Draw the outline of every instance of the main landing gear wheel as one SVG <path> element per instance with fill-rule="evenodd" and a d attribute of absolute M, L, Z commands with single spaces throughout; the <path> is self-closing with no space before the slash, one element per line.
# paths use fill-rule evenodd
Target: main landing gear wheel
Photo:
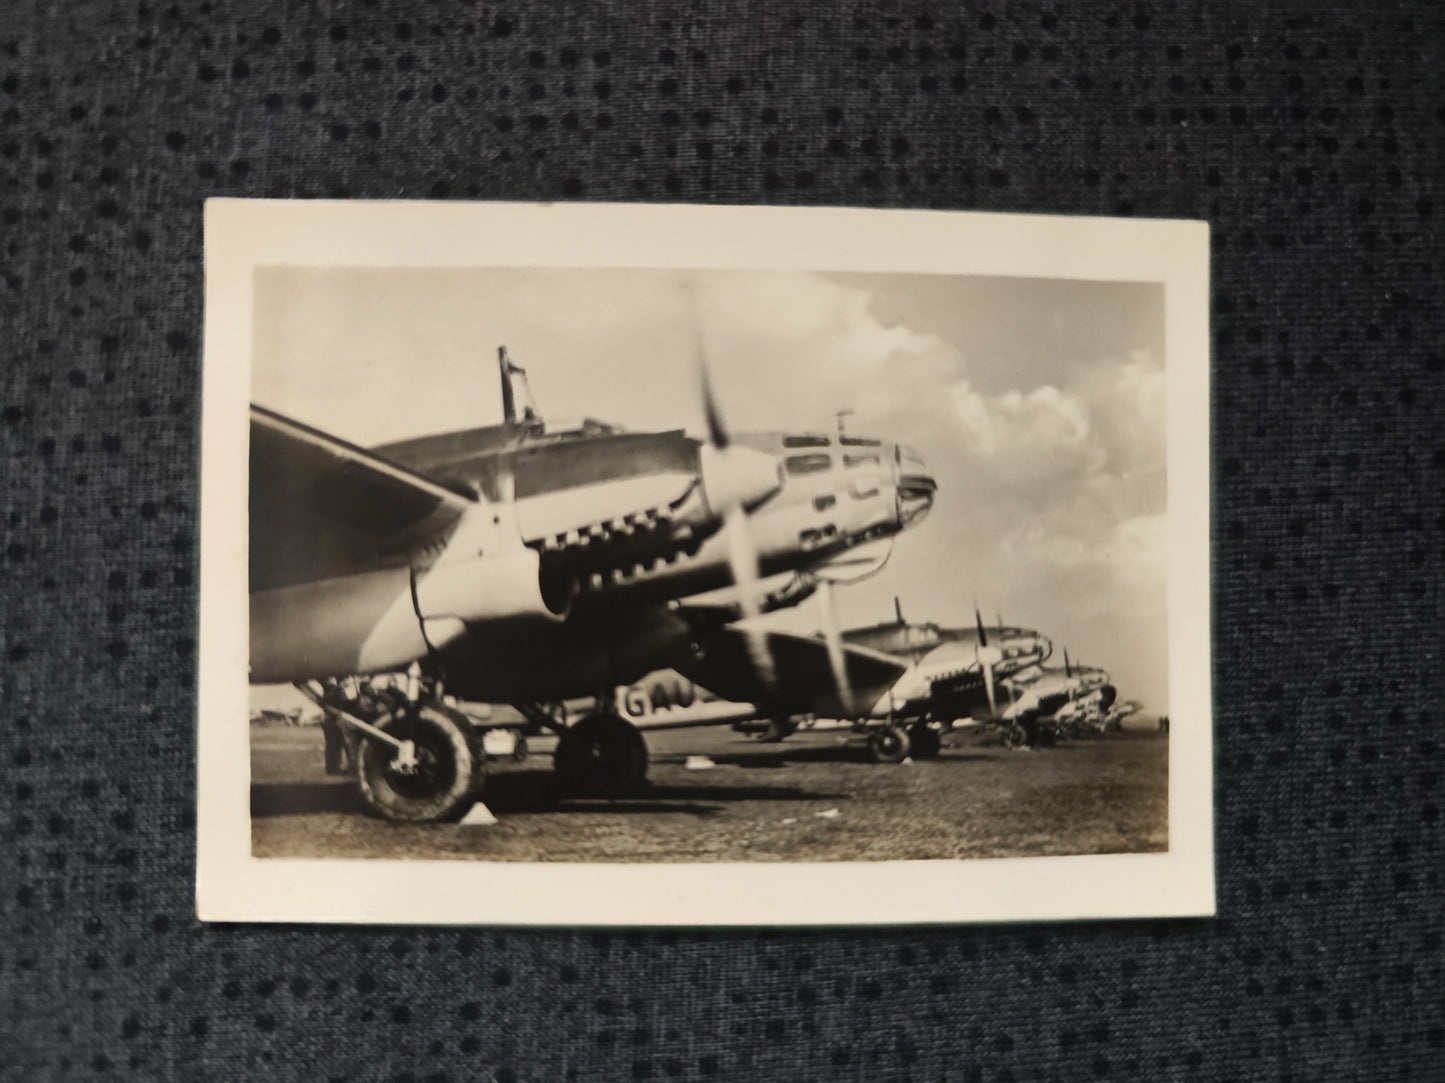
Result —
<path fill-rule="evenodd" d="M 559 739 L 554 757 L 554 768 L 563 796 L 615 798 L 637 791 L 645 780 L 648 764 L 648 750 L 641 732 L 632 724 L 613 714 L 592 714 L 568 729 Z"/>
<path fill-rule="evenodd" d="M 1027 746 L 1029 742 L 1027 733 L 1023 726 L 1017 721 L 1012 721 L 1005 728 L 1003 734 L 1003 742 L 1006 747 L 1013 749 Z"/>
<path fill-rule="evenodd" d="M 942 737 L 939 731 L 924 723 L 917 723 L 908 728 L 908 737 L 911 747 L 911 755 L 916 759 L 933 759 L 939 756 L 942 744 Z"/>
<path fill-rule="evenodd" d="M 909 754 L 911 746 L 909 734 L 898 726 L 887 726 L 870 734 L 868 741 L 868 747 L 874 761 L 880 763 L 901 763 Z"/>
<path fill-rule="evenodd" d="M 456 820 L 470 808 L 481 779 L 481 758 L 477 752 L 480 742 L 476 740 L 469 724 L 432 707 L 407 705 L 377 721 L 376 726 L 392 737 L 412 742 L 414 762 L 407 764 L 394 747 L 373 739 L 361 739 L 358 758 L 358 777 L 363 798 L 379 815 L 393 822 L 414 823 Z"/>

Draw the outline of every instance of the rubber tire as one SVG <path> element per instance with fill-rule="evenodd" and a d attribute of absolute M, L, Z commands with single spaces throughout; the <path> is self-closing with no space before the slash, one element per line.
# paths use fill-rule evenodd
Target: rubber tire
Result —
<path fill-rule="evenodd" d="M 760 736 L 760 741 L 767 743 L 779 743 L 796 732 L 798 727 L 796 722 L 789 716 L 771 719 L 768 723 L 766 730 Z"/>
<path fill-rule="evenodd" d="M 908 728 L 908 734 L 913 758 L 921 760 L 933 759 L 938 757 L 941 751 L 942 743 L 942 735 L 936 730 L 924 723 L 918 723 Z"/>
<path fill-rule="evenodd" d="M 477 753 L 480 743 L 469 724 L 433 707 L 421 706 L 382 716 L 375 724 L 387 734 L 414 741 L 421 766 L 417 776 L 399 776 L 390 771 L 395 755 L 393 748 L 363 736 L 358 751 L 358 779 L 364 800 L 378 815 L 394 823 L 446 822 L 461 818 L 474 803 L 482 765 Z"/>
<path fill-rule="evenodd" d="M 910 755 L 911 742 L 907 731 L 895 726 L 887 726 L 870 734 L 868 741 L 869 751 L 874 761 L 880 763 L 900 763 Z"/>
<path fill-rule="evenodd" d="M 566 730 L 559 739 L 554 756 L 554 767 L 560 794 L 569 797 L 617 798 L 636 792 L 645 781 L 649 760 L 646 742 L 636 726 L 614 714 L 594 714 L 586 717 Z"/>
<path fill-rule="evenodd" d="M 1025 728 L 1015 719 L 1006 725 L 1003 732 L 1003 743 L 1005 747 L 1012 748 L 1024 747 L 1029 743 Z"/>

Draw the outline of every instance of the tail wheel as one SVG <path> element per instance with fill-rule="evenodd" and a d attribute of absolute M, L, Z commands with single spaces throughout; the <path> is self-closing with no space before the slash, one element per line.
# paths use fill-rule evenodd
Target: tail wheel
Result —
<path fill-rule="evenodd" d="M 909 734 L 897 726 L 886 726 L 870 735 L 868 742 L 869 751 L 876 763 L 899 763 L 909 756 L 911 745 Z"/>
<path fill-rule="evenodd" d="M 403 766 L 394 748 L 375 740 L 362 739 L 358 759 L 358 777 L 363 798 L 379 815 L 393 822 L 415 823 L 454 820 L 465 814 L 472 804 L 481 779 L 481 758 L 476 751 L 478 744 L 469 724 L 431 706 L 407 705 L 377 721 L 377 726 L 389 735 L 413 743 L 415 763 Z"/>
<path fill-rule="evenodd" d="M 554 757 L 554 767 L 560 791 L 566 796 L 616 798 L 635 792 L 645 780 L 648 764 L 648 750 L 641 733 L 635 726 L 615 715 L 594 713 L 565 731 L 558 742 Z"/>
<path fill-rule="evenodd" d="M 916 723 L 908 729 L 908 736 L 912 750 L 911 754 L 916 759 L 930 759 L 937 758 L 941 751 L 942 739 L 940 732 L 925 723 Z"/>

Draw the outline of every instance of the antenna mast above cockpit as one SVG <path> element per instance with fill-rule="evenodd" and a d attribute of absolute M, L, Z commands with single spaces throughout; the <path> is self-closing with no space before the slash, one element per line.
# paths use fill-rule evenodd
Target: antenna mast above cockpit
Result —
<path fill-rule="evenodd" d="M 516 400 L 513 377 L 520 376 L 525 399 L 522 422 L 540 422 L 541 418 L 531 386 L 525 369 L 516 365 L 510 360 L 506 346 L 498 346 L 498 363 L 501 381 L 502 399 L 504 422 L 509 423 L 517 421 L 516 412 Z"/>

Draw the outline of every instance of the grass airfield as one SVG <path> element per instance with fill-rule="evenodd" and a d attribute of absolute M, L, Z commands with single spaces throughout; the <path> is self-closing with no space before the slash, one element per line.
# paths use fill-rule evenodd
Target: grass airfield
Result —
<path fill-rule="evenodd" d="M 251 725 L 252 850 L 257 857 L 435 859 L 529 862 L 814 862 L 982 858 L 1166 851 L 1169 741 L 1150 718 L 1133 718 L 1122 732 L 1037 750 L 1009 750 L 987 726 L 954 730 L 937 759 L 884 766 L 871 762 L 861 740 L 843 728 L 804 729 L 780 744 L 763 743 L 724 727 L 648 732 L 651 761 L 646 792 L 620 801 L 561 799 L 550 768 L 555 738 L 533 738 L 528 760 L 494 759 L 480 797 L 498 820 L 488 826 L 392 825 L 368 814 L 353 780 L 324 774 L 321 730 L 315 726 Z"/>

